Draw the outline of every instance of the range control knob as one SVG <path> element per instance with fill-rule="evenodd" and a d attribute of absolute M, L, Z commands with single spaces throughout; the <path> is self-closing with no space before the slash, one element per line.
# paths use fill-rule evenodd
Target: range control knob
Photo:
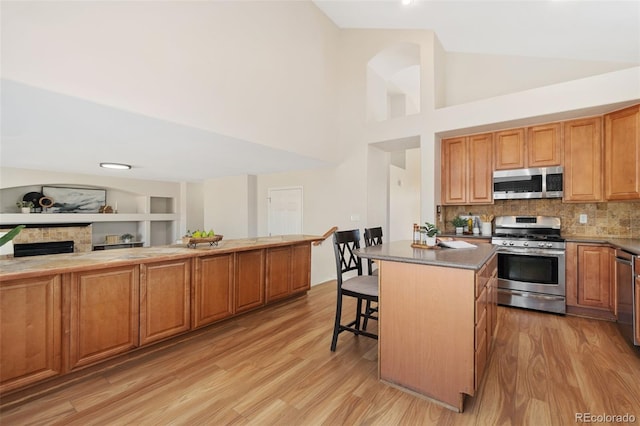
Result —
<path fill-rule="evenodd" d="M 523 246 L 525 247 L 529 247 L 527 246 L 529 245 L 527 241 L 525 241 L 524 243 L 523 241 Z"/>
<path fill-rule="evenodd" d="M 508 242 L 507 241 L 503 241 L 502 244 L 504 246 L 508 245 Z"/>
<path fill-rule="evenodd" d="M 514 246 L 514 242 L 512 241 L 510 242 L 509 243 L 510 246 Z"/>
<path fill-rule="evenodd" d="M 543 248 L 545 247 L 545 243 L 541 242 L 539 242 L 538 245 L 539 248 Z"/>

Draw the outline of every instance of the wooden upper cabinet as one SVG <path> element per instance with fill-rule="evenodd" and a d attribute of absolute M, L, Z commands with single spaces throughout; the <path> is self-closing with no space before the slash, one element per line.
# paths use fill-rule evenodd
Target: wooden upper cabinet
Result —
<path fill-rule="evenodd" d="M 539 167 L 560 166 L 562 163 L 561 159 L 562 153 L 561 147 L 562 143 L 561 132 L 562 128 L 560 123 L 554 123 L 550 124 L 530 127 L 527 130 L 526 148 L 527 150 L 527 167 Z"/>
<path fill-rule="evenodd" d="M 495 160 L 495 170 L 502 170 L 526 168 L 525 143 L 525 130 L 522 128 L 494 132 Z"/>
<path fill-rule="evenodd" d="M 244 251 L 236 253 L 235 270 L 235 284 L 234 293 L 235 299 L 234 312 L 237 313 L 252 309 L 264 305 L 265 297 L 265 249 Z"/>
<path fill-rule="evenodd" d="M 201 257 L 195 259 L 195 267 L 192 303 L 192 321 L 194 329 L 231 316 L 234 312 L 233 294 L 234 276 L 234 253 L 228 253 L 220 255 Z"/>
<path fill-rule="evenodd" d="M 492 180 L 493 166 L 493 135 L 489 133 L 442 140 L 441 161 L 442 203 L 446 205 L 465 204 L 493 204 Z"/>
<path fill-rule="evenodd" d="M 61 300 L 61 280 L 59 275 L 3 282 L 0 286 L 0 392 L 5 392 L 22 387 L 62 373 L 61 354 L 62 309 Z"/>
<path fill-rule="evenodd" d="M 493 134 L 485 134 L 475 135 L 468 137 L 468 183 L 467 200 L 468 204 L 493 204 Z"/>
<path fill-rule="evenodd" d="M 503 170 L 525 168 L 558 166 L 562 164 L 562 127 L 560 123 L 552 123 L 526 128 L 520 128 L 501 131 L 495 133 L 495 170 Z"/>
<path fill-rule="evenodd" d="M 442 140 L 441 153 L 441 174 L 443 204 L 465 204 L 467 200 L 467 138 L 464 137 Z"/>
<path fill-rule="evenodd" d="M 190 330 L 190 317 L 191 259 L 181 259 L 173 261 L 168 261 L 141 265 L 140 292 L 140 344 L 143 345 L 167 338 Z"/>
<path fill-rule="evenodd" d="M 602 178 L 602 121 L 601 117 L 588 118 L 563 122 L 564 144 L 564 201 L 591 202 L 603 201 Z"/>
<path fill-rule="evenodd" d="M 73 369 L 88 365 L 128 351 L 138 346 L 139 338 L 139 265 L 126 266 L 72 273 L 70 289 L 70 337 L 69 368 Z"/>
<path fill-rule="evenodd" d="M 607 200 L 640 200 L 640 105 L 628 108 L 605 115 L 605 192 Z"/>

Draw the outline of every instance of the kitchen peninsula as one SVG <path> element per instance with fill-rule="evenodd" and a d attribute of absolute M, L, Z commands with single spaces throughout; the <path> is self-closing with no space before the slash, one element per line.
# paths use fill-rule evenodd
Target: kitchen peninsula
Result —
<path fill-rule="evenodd" d="M 304 294 L 310 287 L 311 243 L 322 238 L 308 235 L 283 236 L 229 240 L 222 240 L 217 248 L 203 243 L 194 249 L 183 246 L 168 246 L 28 257 L 0 260 L 0 392 L 1 396 L 47 380 L 57 378 L 113 358 L 293 295 Z"/>
<path fill-rule="evenodd" d="M 494 245 L 479 242 L 476 248 L 458 249 L 437 248 L 433 249 L 411 248 L 411 241 L 398 241 L 360 249 L 358 253 L 360 257 L 377 260 L 379 267 L 379 376 L 381 380 L 405 390 L 425 396 L 459 412 L 463 412 L 464 394 L 472 396 L 479 386 L 489 356 L 497 318 L 497 263 Z"/>

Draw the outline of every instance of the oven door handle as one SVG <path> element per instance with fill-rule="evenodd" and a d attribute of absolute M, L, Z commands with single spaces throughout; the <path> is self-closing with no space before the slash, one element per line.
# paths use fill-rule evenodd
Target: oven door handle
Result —
<path fill-rule="evenodd" d="M 564 300 L 564 297 L 560 296 L 551 296 L 538 294 L 521 292 L 512 290 L 498 289 L 498 293 L 509 294 L 523 297 L 540 299 L 553 301 L 558 300 Z"/>

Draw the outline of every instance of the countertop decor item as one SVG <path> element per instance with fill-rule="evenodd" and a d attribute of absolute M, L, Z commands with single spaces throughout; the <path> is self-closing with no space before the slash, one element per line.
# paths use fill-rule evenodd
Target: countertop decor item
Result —
<path fill-rule="evenodd" d="M 464 232 L 464 228 L 467 224 L 467 221 L 460 217 L 461 216 L 457 216 L 453 218 L 452 223 L 455 228 L 456 232 L 456 234 L 461 234 Z"/>
<path fill-rule="evenodd" d="M 121 236 L 121 240 L 126 243 L 133 241 L 134 237 L 133 235 L 129 233 L 126 233 Z"/>
<path fill-rule="evenodd" d="M 439 231 L 437 227 L 433 224 L 425 221 L 425 225 L 420 227 L 420 232 L 423 237 L 421 237 L 420 245 L 423 243 L 430 247 L 437 246 L 436 236 Z"/>
<path fill-rule="evenodd" d="M 187 240 L 186 244 L 188 248 L 189 247 L 196 248 L 197 244 L 202 243 L 208 243 L 212 246 L 217 246 L 219 241 L 224 237 L 221 235 L 215 235 L 211 237 L 201 237 L 197 238 L 191 237 L 184 237 L 183 242 Z"/>

